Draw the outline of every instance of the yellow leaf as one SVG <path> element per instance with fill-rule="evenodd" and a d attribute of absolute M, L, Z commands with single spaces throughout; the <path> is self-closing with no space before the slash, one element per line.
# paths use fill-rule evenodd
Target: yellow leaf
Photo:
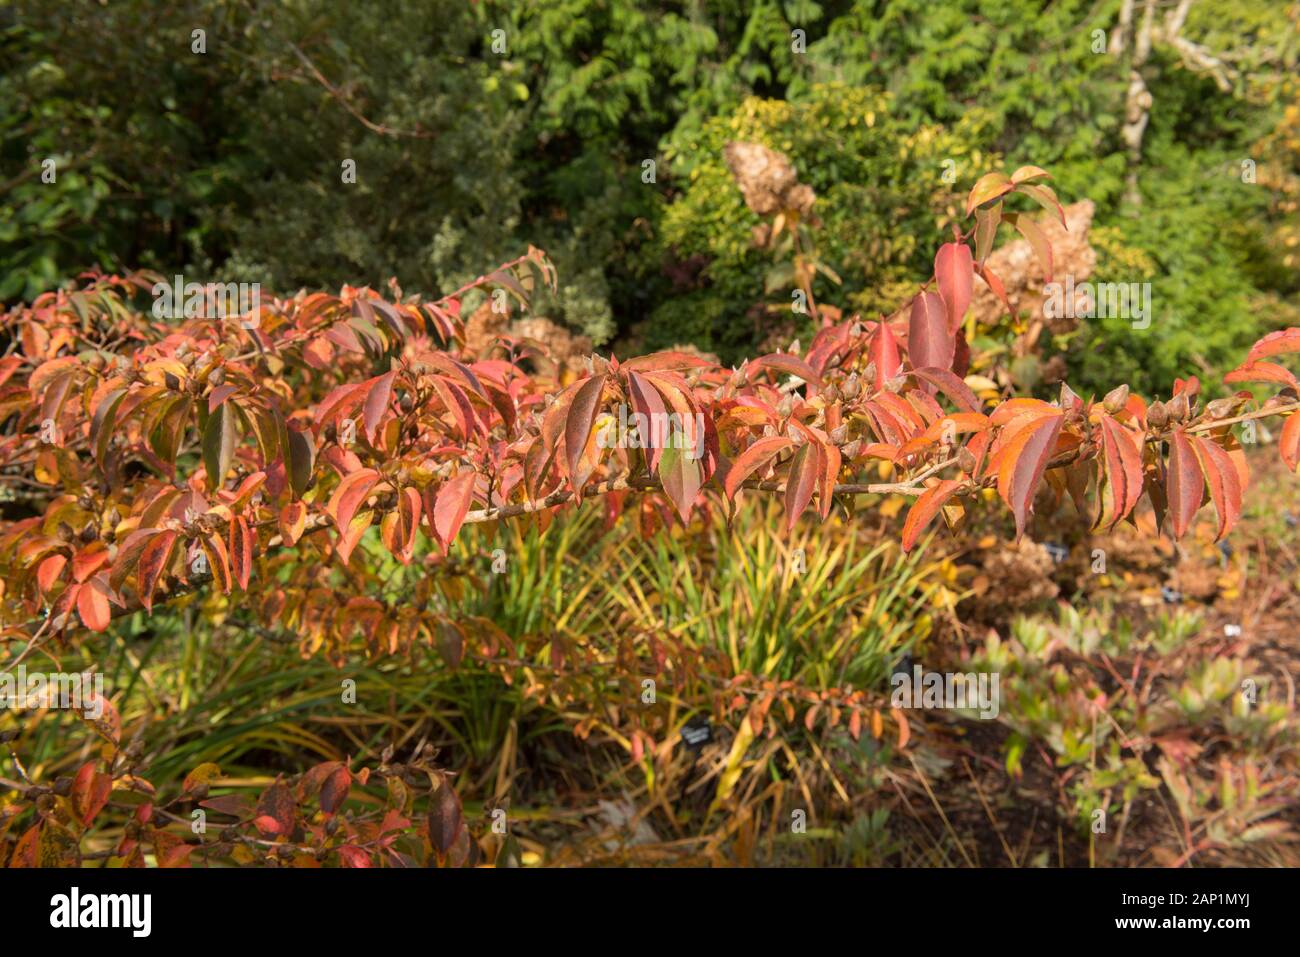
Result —
<path fill-rule="evenodd" d="M 747 749 L 753 738 L 753 733 L 748 720 L 742 720 L 730 751 L 725 768 L 720 777 L 715 797 L 709 809 L 710 814 L 722 804 L 734 788 L 739 779 L 743 769 L 743 762 Z"/>

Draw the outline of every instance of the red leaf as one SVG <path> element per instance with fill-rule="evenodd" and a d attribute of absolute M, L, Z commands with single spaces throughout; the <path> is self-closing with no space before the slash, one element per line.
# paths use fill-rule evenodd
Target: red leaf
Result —
<path fill-rule="evenodd" d="M 335 814 L 346 799 L 350 790 L 352 778 L 350 773 L 346 767 L 340 765 L 322 784 L 320 795 L 320 802 L 322 810 L 329 815 Z"/>
<path fill-rule="evenodd" d="M 241 515 L 236 517 L 229 525 L 229 553 L 232 564 L 233 577 L 239 584 L 241 590 L 247 591 L 251 571 L 253 535 L 245 518 Z"/>
<path fill-rule="evenodd" d="M 361 848 L 351 845 L 341 845 L 337 850 L 345 866 L 352 868 L 369 868 L 373 865 L 370 856 Z"/>
<path fill-rule="evenodd" d="M 918 368 L 913 370 L 912 375 L 922 379 L 935 386 L 950 398 L 961 408 L 967 412 L 980 413 L 980 401 L 963 380 L 947 369 L 935 368 Z"/>
<path fill-rule="evenodd" d="M 814 385 L 819 385 L 821 381 L 820 377 L 812 367 L 802 359 L 794 355 L 783 353 L 774 353 L 752 360 L 749 364 L 749 370 L 755 370 L 763 368 L 771 368 L 783 373 L 795 376 Z"/>
<path fill-rule="evenodd" d="M 985 264 L 978 264 L 974 267 L 976 272 L 1001 302 L 1008 315 L 1014 315 L 1011 307 L 1002 280 Z"/>
<path fill-rule="evenodd" d="M 1028 512 L 1032 504 L 1035 493 L 1053 453 L 1063 420 L 1063 415 L 1055 409 L 1055 414 L 1045 415 L 1021 429 L 1009 443 L 1003 455 L 998 473 L 998 492 L 1016 517 L 1017 538 L 1023 535 Z"/>
<path fill-rule="evenodd" d="M 606 379 L 605 374 L 590 377 L 578 390 L 569 409 L 565 424 L 565 438 L 567 461 L 571 486 L 580 500 L 581 489 L 589 474 L 579 474 L 583 454 L 592 435 L 595 422 L 600 410 L 600 403 Z"/>
<path fill-rule="evenodd" d="M 709 362 L 697 356 L 686 353 L 671 351 L 665 351 L 630 359 L 622 364 L 622 368 L 632 371 L 657 371 L 696 368 L 706 368 L 710 366 Z"/>
<path fill-rule="evenodd" d="M 628 368 L 628 384 L 634 412 L 646 416 L 646 422 L 651 433 L 653 423 L 665 421 L 666 408 L 659 392 L 642 377 Z M 646 449 L 648 465 L 652 471 L 657 470 L 662 448 L 655 445 Z M 641 436 L 643 445 L 650 445 L 650 436 Z"/>
<path fill-rule="evenodd" d="M 884 388 L 885 383 L 896 376 L 901 365 L 901 361 L 896 340 L 887 322 L 882 319 L 876 325 L 876 330 L 871 341 L 869 361 L 875 365 L 875 380 L 873 384 L 874 391 L 879 392 Z"/>
<path fill-rule="evenodd" d="M 376 432 L 391 400 L 393 383 L 397 374 L 397 369 L 375 379 L 366 397 L 364 405 L 364 428 L 367 439 L 373 444 Z"/>
<path fill-rule="evenodd" d="M 1203 501 L 1204 483 L 1197 457 L 1184 431 L 1178 428 L 1170 435 L 1171 447 L 1167 468 L 1166 483 L 1167 498 L 1175 538 L 1181 538 L 1190 527 L 1196 513 Z"/>
<path fill-rule="evenodd" d="M 1236 468 L 1227 452 L 1212 441 L 1192 434 L 1190 440 L 1197 455 L 1216 510 L 1218 525 L 1216 540 L 1224 538 L 1240 518 L 1243 494 L 1242 484 Z"/>
<path fill-rule="evenodd" d="M 792 460 L 785 490 L 786 528 L 787 534 L 791 531 L 799 517 L 807 507 L 817 486 L 818 470 L 818 457 L 812 443 L 806 441 L 799 449 Z"/>
<path fill-rule="evenodd" d="M 945 307 L 949 332 L 955 335 L 969 306 L 973 291 L 973 259 L 970 247 L 963 243 L 944 243 L 936 255 L 934 266 L 938 289 Z"/>
<path fill-rule="evenodd" d="M 910 315 L 908 342 L 908 356 L 914 368 L 938 368 L 950 371 L 955 353 L 955 342 L 946 317 L 944 301 L 938 294 L 925 292 L 914 298 Z"/>
<path fill-rule="evenodd" d="M 160 533 L 150 541 L 141 554 L 137 579 L 139 596 L 146 611 L 151 612 L 154 590 L 170 559 L 178 534 L 175 530 L 167 530 Z"/>
<path fill-rule="evenodd" d="M 946 480 L 928 489 L 918 497 L 908 514 L 904 524 L 902 539 L 902 548 L 904 552 L 911 551 L 921 533 L 962 484 L 960 480 Z"/>
<path fill-rule="evenodd" d="M 472 502 L 476 476 L 475 472 L 466 470 L 457 475 L 444 484 L 438 491 L 429 512 L 434 533 L 445 554 L 448 548 L 457 535 Z"/>
<path fill-rule="evenodd" d="M 737 490 L 747 477 L 762 466 L 775 455 L 793 446 L 793 440 L 780 436 L 773 436 L 756 440 L 733 462 L 724 482 L 724 491 L 728 499 L 734 499 Z"/>
<path fill-rule="evenodd" d="M 1101 419 L 1105 475 L 1111 491 L 1113 506 L 1110 514 L 1099 516 L 1099 525 L 1103 524 L 1108 530 L 1131 513 L 1143 491 L 1143 479 L 1141 438 L 1115 421 L 1112 417 L 1103 413 Z M 1109 522 L 1102 521 L 1109 516 Z"/>
<path fill-rule="evenodd" d="M 74 781 L 71 797 L 74 808 L 83 825 L 89 826 L 107 803 L 111 792 L 112 782 L 111 776 L 98 772 L 93 760 L 83 765 L 79 770 Z"/>
<path fill-rule="evenodd" d="M 296 813 L 296 804 L 291 790 L 281 782 L 277 781 L 263 792 L 257 804 L 254 823 L 258 830 L 265 834 L 276 835 L 286 835 L 292 832 Z"/>

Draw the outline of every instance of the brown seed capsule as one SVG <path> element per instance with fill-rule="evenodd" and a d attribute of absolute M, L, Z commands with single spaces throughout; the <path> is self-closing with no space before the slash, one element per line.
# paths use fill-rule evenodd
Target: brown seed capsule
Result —
<path fill-rule="evenodd" d="M 857 397 L 861 390 L 861 382 L 856 372 L 851 374 L 845 381 L 841 390 L 844 398 L 851 400 Z"/>
<path fill-rule="evenodd" d="M 830 431 L 829 438 L 835 445 L 840 446 L 844 445 L 848 441 L 849 431 L 845 425 L 841 425 Z"/>
<path fill-rule="evenodd" d="M 1212 420 L 1220 419 L 1229 417 L 1238 407 L 1240 400 L 1235 397 L 1226 397 L 1211 401 L 1206 408 L 1207 417 Z"/>
<path fill-rule="evenodd" d="M 73 784 L 72 778 L 67 776 L 62 776 L 56 779 L 53 790 L 57 794 L 61 796 L 66 796 L 71 792 Z"/>
<path fill-rule="evenodd" d="M 968 447 L 962 447 L 958 454 L 957 464 L 962 471 L 969 474 L 974 472 L 977 463 L 975 456 Z"/>
<path fill-rule="evenodd" d="M 1167 405 L 1167 409 L 1169 417 L 1172 421 L 1180 423 L 1186 421 L 1190 414 L 1190 407 L 1188 398 L 1186 393 L 1180 393 L 1172 398 Z"/>
<path fill-rule="evenodd" d="M 218 387 L 224 383 L 225 377 L 224 367 L 217 367 L 208 375 L 207 380 L 208 384 L 214 387 Z"/>
<path fill-rule="evenodd" d="M 80 533 L 80 538 L 83 543 L 88 544 L 93 541 L 98 537 L 98 531 L 96 525 L 92 522 L 88 521 Z"/>
<path fill-rule="evenodd" d="M 1129 395 L 1129 387 L 1125 384 L 1119 386 L 1107 393 L 1103 401 L 1104 408 L 1109 413 L 1113 415 L 1118 413 L 1125 408 Z"/>
<path fill-rule="evenodd" d="M 175 375 L 169 372 L 165 373 L 164 380 L 166 387 L 170 390 L 175 391 L 179 391 L 181 387 L 180 379 Z"/>
<path fill-rule="evenodd" d="M 828 384 L 822 392 L 822 396 L 825 402 L 829 404 L 836 402 L 840 396 L 840 392 L 834 384 Z"/>
<path fill-rule="evenodd" d="M 409 413 L 414 407 L 414 399 L 408 394 L 404 394 L 399 401 L 399 408 L 402 413 L 405 414 Z"/>
<path fill-rule="evenodd" d="M 861 451 L 862 443 L 860 439 L 855 439 L 845 444 L 841 449 L 842 457 L 846 460 L 852 460 L 856 458 Z"/>
<path fill-rule="evenodd" d="M 1150 426 L 1157 429 L 1163 428 L 1169 422 L 1169 415 L 1165 405 L 1159 401 L 1155 401 L 1149 407 L 1147 411 L 1147 421 Z"/>
<path fill-rule="evenodd" d="M 778 414 L 783 418 L 789 417 L 792 413 L 794 408 L 794 400 L 792 396 L 787 394 L 779 404 L 777 410 Z"/>

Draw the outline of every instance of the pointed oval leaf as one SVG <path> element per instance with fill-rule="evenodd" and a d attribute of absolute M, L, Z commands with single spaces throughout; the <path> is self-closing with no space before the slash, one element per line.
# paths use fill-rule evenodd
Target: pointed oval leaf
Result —
<path fill-rule="evenodd" d="M 734 499 L 736 492 L 748 476 L 768 462 L 772 457 L 793 446 L 793 440 L 782 436 L 772 436 L 757 440 L 752 444 L 733 462 L 724 482 L 724 491 L 728 499 Z"/>
<path fill-rule="evenodd" d="M 949 332 L 955 335 L 970 304 L 973 292 L 973 257 L 969 246 L 964 243 L 944 243 L 936 255 L 934 266 L 938 290 L 945 308 Z M 943 363 L 932 363 L 939 366 Z"/>
<path fill-rule="evenodd" d="M 788 534 L 809 504 L 817 486 L 818 472 L 818 457 L 812 442 L 805 442 L 799 448 L 792 460 L 785 490 L 786 530 Z"/>
<path fill-rule="evenodd" d="M 1045 415 L 1020 430 L 1005 450 L 998 473 L 998 489 L 1002 498 L 1011 509 L 1015 518 L 1018 538 L 1023 535 L 1029 510 L 1040 482 L 1053 453 L 1064 417 L 1058 412 L 1053 415 Z"/>
<path fill-rule="evenodd" d="M 600 409 L 600 402 L 606 380 L 605 373 L 590 378 L 580 387 L 574 397 L 565 422 L 565 443 L 570 482 L 575 493 L 580 497 L 581 489 L 587 476 L 580 474 L 583 454 L 592 435 L 593 428 Z"/>
<path fill-rule="evenodd" d="M 918 537 L 944 505 L 956 492 L 962 484 L 960 480 L 945 480 L 928 489 L 919 496 L 907 515 L 904 525 L 902 537 L 902 548 L 904 552 L 910 551 L 914 546 Z"/>
<path fill-rule="evenodd" d="M 1170 436 L 1170 449 L 1166 477 L 1166 494 L 1173 531 L 1175 538 L 1181 538 L 1191 526 L 1195 515 L 1203 501 L 1204 491 L 1204 482 L 1197 457 L 1185 432 L 1177 428 Z"/>

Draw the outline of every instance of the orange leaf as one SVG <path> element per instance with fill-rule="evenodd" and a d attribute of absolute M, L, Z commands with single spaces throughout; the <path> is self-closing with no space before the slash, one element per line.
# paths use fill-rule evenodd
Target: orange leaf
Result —
<path fill-rule="evenodd" d="M 1286 419 L 1282 428 L 1279 442 L 1282 460 L 1291 472 L 1295 472 L 1300 465 L 1300 413 L 1294 413 Z"/>
<path fill-rule="evenodd" d="M 1011 191 L 1015 184 L 1002 172 L 990 172 L 979 179 L 968 195 L 966 207 L 966 216 L 970 215 L 976 207 L 990 200 L 1001 196 Z"/>
<path fill-rule="evenodd" d="M 81 585 L 77 598 L 78 612 L 84 625 L 92 631 L 101 632 L 106 630 L 111 620 L 108 589 L 105 576 L 101 575 Z"/>
<path fill-rule="evenodd" d="M 902 546 L 904 553 L 911 550 L 920 534 L 940 510 L 946 501 L 955 493 L 962 483 L 958 480 L 945 480 L 928 489 L 918 497 L 909 512 L 905 521 L 902 537 Z"/>
<path fill-rule="evenodd" d="M 1035 493 L 1054 450 L 1064 417 L 1058 412 L 1053 415 L 1044 415 L 1018 432 L 1003 452 L 998 473 L 998 491 L 1015 516 L 1018 538 L 1023 535 L 1027 517 Z"/>
<path fill-rule="evenodd" d="M 1227 452 L 1212 441 L 1193 434 L 1190 438 L 1198 458 L 1216 510 L 1218 525 L 1216 540 L 1225 537 L 1240 518 L 1243 492 L 1237 469 Z"/>
<path fill-rule="evenodd" d="M 326 510 L 340 530 L 348 528 L 356 511 L 365 500 L 379 479 L 379 472 L 370 468 L 362 468 L 345 476 L 334 492 L 327 506 Z"/>
<path fill-rule="evenodd" d="M 287 546 L 291 547 L 296 544 L 304 532 L 307 513 L 306 506 L 301 502 L 291 502 L 281 510 L 278 523 L 283 543 Z"/>

